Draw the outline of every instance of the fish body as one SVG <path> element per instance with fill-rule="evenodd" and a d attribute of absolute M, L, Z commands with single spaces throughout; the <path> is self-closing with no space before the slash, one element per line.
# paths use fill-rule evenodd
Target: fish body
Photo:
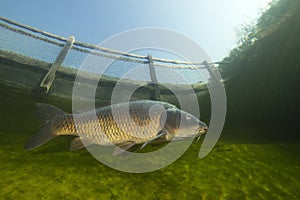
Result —
<path fill-rule="evenodd" d="M 137 144 L 147 144 L 155 140 L 166 141 L 170 141 L 177 136 L 180 138 L 195 136 L 199 136 L 205 133 L 207 129 L 206 125 L 191 114 L 181 110 L 171 104 L 159 101 L 141 100 L 139 101 L 132 101 L 124 103 L 115 104 L 78 114 L 68 114 L 57 108 L 51 105 L 45 104 L 37 104 L 37 109 L 43 119 L 47 121 L 44 127 L 34 136 L 28 142 L 24 148 L 27 149 L 33 149 L 47 142 L 53 138 L 60 135 L 71 135 L 78 136 L 71 143 L 71 150 L 79 149 L 92 144 L 107 145 L 116 145 L 126 150 Z"/>

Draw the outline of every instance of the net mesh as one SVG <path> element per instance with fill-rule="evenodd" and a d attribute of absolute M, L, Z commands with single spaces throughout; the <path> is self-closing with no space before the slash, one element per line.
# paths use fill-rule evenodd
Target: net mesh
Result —
<path fill-rule="evenodd" d="M 62 47 L 58 46 L 42 41 L 20 34 L 4 28 L 0 26 L 0 49 L 2 50 L 6 50 L 10 51 L 27 56 L 39 60 L 51 63 L 54 62 Z"/>
<path fill-rule="evenodd" d="M 0 49 L 13 52 L 30 57 L 34 59 L 50 63 L 53 63 L 64 46 L 64 42 L 42 36 L 38 33 L 31 32 L 22 28 L 13 26 L 2 25 L 0 28 Z M 111 63 L 108 67 L 102 64 L 101 63 L 100 56 L 92 55 L 88 54 L 91 50 L 84 49 L 85 52 L 76 50 L 76 48 L 74 48 L 69 51 L 62 64 L 64 66 L 76 69 L 80 69 L 82 65 L 89 69 L 88 71 L 113 77 L 123 77 L 129 79 L 145 81 L 151 81 L 148 64 L 142 64 L 146 62 L 142 60 L 135 62 L 124 61 L 128 58 L 124 56 L 119 56 L 120 60 L 115 60 L 111 58 L 105 58 L 105 63 Z M 159 82 L 184 83 L 188 83 L 190 84 L 201 81 L 206 81 L 208 76 L 206 70 L 197 71 L 189 69 L 175 69 L 156 66 L 155 71 L 156 69 L 157 77 Z M 85 61 L 86 57 L 96 61 L 90 63 Z M 169 76 L 173 74 L 178 75 L 172 81 Z M 96 63 L 94 62 L 99 61 L 100 59 L 100 62 Z"/>

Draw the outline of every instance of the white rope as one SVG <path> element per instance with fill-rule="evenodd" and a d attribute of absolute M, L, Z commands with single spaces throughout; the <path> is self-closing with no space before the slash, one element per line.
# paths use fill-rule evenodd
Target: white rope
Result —
<path fill-rule="evenodd" d="M 147 56 L 143 56 L 120 51 L 98 46 L 77 41 L 75 41 L 72 48 L 74 50 L 85 53 L 95 55 L 112 59 L 120 60 L 129 62 L 133 62 L 145 64 L 149 63 Z M 41 34 L 42 35 L 48 37 L 48 38 L 42 37 L 33 34 L 7 25 L 0 22 L 0 26 L 12 31 L 49 43 L 62 47 L 63 47 L 68 38 L 61 37 L 29 26 L 18 23 L 12 20 L 10 20 L 0 16 L 0 20 L 17 27 L 25 29 L 35 33 Z M 160 67 L 176 69 L 201 69 L 206 68 L 204 62 L 190 62 L 174 60 L 166 59 L 159 58 L 153 57 L 153 61 L 155 61 L 154 65 Z M 55 39 L 60 41 L 65 42 L 61 43 L 48 39 L 49 38 Z M 215 63 L 209 63 L 212 64 L 221 64 L 221 62 L 217 62 Z M 158 64 L 160 63 L 167 63 L 172 65 Z"/>

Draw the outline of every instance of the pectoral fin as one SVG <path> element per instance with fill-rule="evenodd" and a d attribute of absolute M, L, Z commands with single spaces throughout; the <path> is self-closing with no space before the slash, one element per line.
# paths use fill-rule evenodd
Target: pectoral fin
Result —
<path fill-rule="evenodd" d="M 86 147 L 87 146 L 92 145 L 92 142 L 87 138 L 78 137 L 74 138 L 71 142 L 70 147 L 70 151 L 78 150 Z"/>
<path fill-rule="evenodd" d="M 70 147 L 70 151 L 78 150 L 83 148 L 85 147 L 83 143 L 79 137 L 74 138 L 71 142 Z"/>
<path fill-rule="evenodd" d="M 166 132 L 164 131 L 160 131 L 154 138 L 145 142 L 141 147 L 142 150 L 147 144 L 148 144 L 152 142 L 163 138 L 166 134 Z"/>
<path fill-rule="evenodd" d="M 115 156 L 123 154 L 123 155 L 128 151 L 135 145 L 137 144 L 133 141 L 127 141 L 125 142 L 121 142 L 123 143 L 116 144 L 116 146 L 113 153 L 113 156 Z"/>

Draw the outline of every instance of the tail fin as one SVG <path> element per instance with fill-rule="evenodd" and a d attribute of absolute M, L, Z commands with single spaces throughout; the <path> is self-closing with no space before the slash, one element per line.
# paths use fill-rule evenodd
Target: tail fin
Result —
<path fill-rule="evenodd" d="M 43 103 L 36 103 L 36 111 L 39 117 L 43 120 L 47 122 L 52 121 L 53 118 L 58 115 L 62 115 L 66 113 L 65 112 L 58 108 L 52 105 L 47 104 Z"/>
<path fill-rule="evenodd" d="M 51 123 L 48 123 L 35 135 L 25 144 L 24 149 L 25 149 L 29 150 L 40 146 L 45 143 L 49 141 L 53 138 L 57 136 L 58 135 L 54 135 L 51 130 Z"/>
<path fill-rule="evenodd" d="M 46 123 L 39 132 L 35 135 L 25 144 L 24 149 L 32 149 L 40 146 L 45 143 L 49 141 L 53 138 L 57 136 L 52 131 L 51 122 L 52 120 L 55 116 L 65 114 L 65 112 L 54 106 L 42 103 L 37 103 L 36 105 L 36 109 L 37 113 L 40 117 L 42 120 L 46 121 Z"/>

